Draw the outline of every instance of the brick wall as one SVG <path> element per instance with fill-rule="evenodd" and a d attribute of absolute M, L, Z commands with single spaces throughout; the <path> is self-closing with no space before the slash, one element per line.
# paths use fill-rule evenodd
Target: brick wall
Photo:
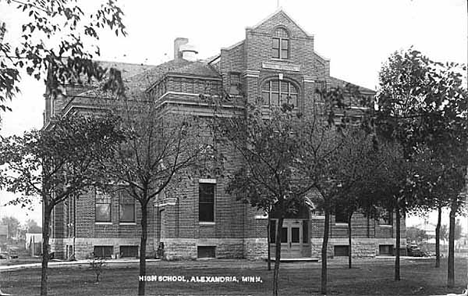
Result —
<path fill-rule="evenodd" d="M 152 89 L 151 94 L 160 106 L 161 114 L 172 113 L 191 113 L 195 116 L 208 118 L 214 114 L 206 103 L 200 100 L 199 94 L 219 95 L 221 85 L 226 91 L 230 90 L 230 73 L 240 73 L 242 88 L 248 102 L 256 102 L 261 95 L 262 84 L 270 79 L 282 79 L 292 82 L 299 90 L 298 110 L 309 113 L 317 111 L 322 112 L 324 103 L 315 90 L 321 81 L 330 83 L 330 62 L 314 52 L 314 38 L 306 33 L 291 20 L 284 12 L 280 12 L 256 27 L 246 29 L 245 40 L 228 48 L 222 49 L 217 67 L 222 81 L 209 75 L 205 77 L 177 74 L 177 69 L 170 73 L 163 73 L 152 83 L 160 82 Z M 149 208 L 148 244 L 149 252 L 155 249 L 162 241 L 165 246 L 165 255 L 167 259 L 192 259 L 197 257 L 198 247 L 214 247 L 218 258 L 266 258 L 266 219 L 261 217 L 262 213 L 225 192 L 228 176 L 243 165 L 242 158 L 230 146 L 219 146 L 219 150 L 229 160 L 224 163 L 223 173 L 212 171 L 185 181 Z M 76 224 L 77 230 L 75 243 L 77 254 L 83 256 L 91 251 L 94 245 L 109 244 L 116 250 L 122 245 L 139 244 L 141 211 L 137 211 L 136 223 L 124 225 L 119 223 L 119 208 L 118 199 L 114 198 L 112 204 L 112 220 L 108 223 L 95 223 L 95 210 L 94 193 L 89 191 L 78 198 L 76 202 L 77 211 Z M 395 233 L 394 226 L 380 226 L 375 220 L 369 220 L 357 213 L 353 219 L 353 244 L 356 250 L 355 256 L 369 256 L 378 250 L 379 241 L 390 245 L 394 241 Z M 199 178 L 216 178 L 215 219 L 214 223 L 199 223 Z M 290 57 L 284 60 L 272 58 L 272 34 L 279 25 L 289 32 L 290 48 Z M 61 252 L 71 243 L 65 236 L 66 208 L 58 207 L 55 212 L 55 248 Z M 323 218 L 312 215 L 310 227 L 311 250 L 306 250 L 315 256 L 320 252 L 323 229 Z M 333 215 L 331 219 L 329 255 L 333 255 L 333 245 L 347 244 L 347 226 L 336 224 Z M 223 111 L 237 115 L 243 113 L 242 106 L 237 109 L 227 108 Z M 56 108 L 63 108 L 65 101 L 57 103 Z M 209 135 L 209 131 L 205 130 L 202 134 Z M 402 219 L 402 234 L 405 227 Z"/>

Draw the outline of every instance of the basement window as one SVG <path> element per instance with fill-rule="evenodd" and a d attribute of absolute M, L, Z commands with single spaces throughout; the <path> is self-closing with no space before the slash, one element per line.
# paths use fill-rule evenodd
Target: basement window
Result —
<path fill-rule="evenodd" d="M 197 258 L 215 258 L 215 253 L 216 247 L 214 246 L 198 246 L 197 251 Z"/>
<path fill-rule="evenodd" d="M 138 257 L 138 246 L 120 246 L 120 253 L 121 257 Z"/>
<path fill-rule="evenodd" d="M 379 255 L 393 255 L 393 245 L 379 245 Z"/>
<path fill-rule="evenodd" d="M 111 257 L 113 254 L 113 246 L 94 246 L 94 257 L 99 258 L 111 258 Z"/>
<path fill-rule="evenodd" d="M 348 256 L 349 254 L 349 246 L 334 246 L 334 256 Z"/>

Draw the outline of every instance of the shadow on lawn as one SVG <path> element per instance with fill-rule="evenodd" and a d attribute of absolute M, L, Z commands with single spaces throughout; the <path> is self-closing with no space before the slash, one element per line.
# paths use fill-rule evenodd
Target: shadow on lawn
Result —
<path fill-rule="evenodd" d="M 147 274 L 155 279 L 147 282 L 147 295 L 271 295 L 272 273 L 266 270 L 266 263 L 261 261 L 231 260 L 206 261 L 152 262 L 148 265 Z M 435 269 L 433 259 L 424 260 L 403 260 L 401 270 L 402 280 L 398 282 L 393 281 L 393 266 L 390 261 L 369 260 L 355 260 L 355 268 L 348 269 L 345 262 L 332 261 L 329 272 L 329 295 L 445 295 L 449 293 L 461 293 L 466 286 L 466 260 L 460 260 L 456 266 L 456 289 L 446 289 L 446 262 L 439 268 Z M 99 283 L 95 284 L 95 273 L 86 266 L 58 267 L 50 269 L 49 281 L 50 295 L 136 295 L 138 283 L 138 264 L 125 266 L 107 266 Z M 283 264 L 280 273 L 280 295 L 319 295 L 320 281 L 320 263 Z M 15 295 L 38 295 L 40 288 L 40 268 L 1 272 L 0 287 L 3 292 Z M 221 282 L 220 277 L 226 278 Z"/>

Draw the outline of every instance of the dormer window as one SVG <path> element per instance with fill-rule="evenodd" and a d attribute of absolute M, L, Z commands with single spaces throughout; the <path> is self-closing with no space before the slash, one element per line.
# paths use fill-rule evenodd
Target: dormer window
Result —
<path fill-rule="evenodd" d="M 288 59 L 289 57 L 289 35 L 285 28 L 277 28 L 274 33 L 274 35 L 272 41 L 272 57 L 278 59 Z"/>

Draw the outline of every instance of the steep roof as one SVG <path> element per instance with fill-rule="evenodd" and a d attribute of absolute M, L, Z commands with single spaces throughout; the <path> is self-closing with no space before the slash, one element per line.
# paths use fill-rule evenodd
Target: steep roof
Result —
<path fill-rule="evenodd" d="M 341 79 L 339 79 L 331 76 L 329 77 L 331 85 L 331 86 L 336 87 L 345 87 L 347 83 L 358 87 L 361 92 L 370 93 L 374 94 L 377 91 L 370 89 L 351 83 Z"/>
<path fill-rule="evenodd" d="M 186 65 L 191 62 L 181 59 L 172 60 L 156 66 L 128 64 L 122 63 L 102 62 L 103 66 L 108 65 L 115 66 L 116 69 L 121 70 L 122 74 L 122 79 L 126 88 L 130 91 L 129 95 L 135 95 L 144 91 L 163 76 L 167 72 L 173 71 Z M 87 96 L 96 97 L 105 95 L 102 90 L 100 90 L 95 84 L 95 88 L 92 89 L 80 94 L 80 96 Z"/>
<path fill-rule="evenodd" d="M 256 25 L 250 28 L 253 29 L 257 29 L 261 27 L 266 23 L 272 19 L 278 18 L 282 18 L 287 20 L 291 23 L 298 29 L 306 36 L 308 36 L 312 37 L 313 35 L 307 32 L 301 27 L 297 24 L 297 22 L 292 19 L 284 10 L 284 9 L 280 7 L 280 8 Z"/>
<path fill-rule="evenodd" d="M 207 64 L 203 62 L 196 61 L 179 68 L 177 70 L 171 71 L 171 73 L 188 74 L 192 75 L 208 77 L 215 78 L 219 78 L 221 77 L 219 73 L 218 73 L 211 67 Z"/>

